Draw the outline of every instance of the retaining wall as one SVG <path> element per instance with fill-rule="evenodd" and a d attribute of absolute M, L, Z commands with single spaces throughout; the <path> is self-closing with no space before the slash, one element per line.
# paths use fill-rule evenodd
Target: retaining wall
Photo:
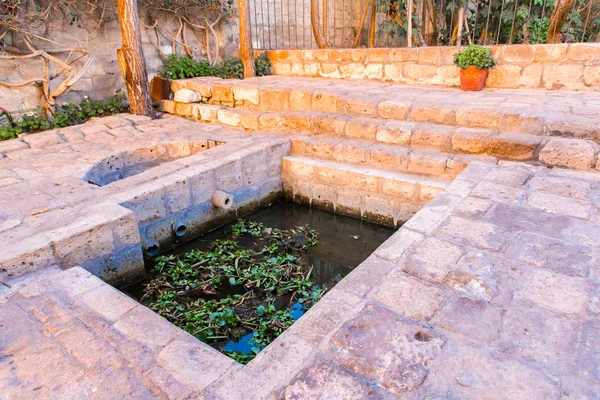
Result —
<path fill-rule="evenodd" d="M 306 76 L 349 79 L 367 79 L 415 85 L 459 86 L 459 70 L 453 63 L 454 54 L 461 49 L 457 47 L 423 47 L 418 48 L 331 49 L 311 50 L 279 50 L 267 51 L 266 55 L 272 63 L 274 74 L 281 75 Z M 491 71 L 486 83 L 487 88 L 523 88 L 557 90 L 559 89 L 600 91 L 600 44 L 590 43 L 586 44 L 521 45 L 501 45 L 489 47 L 498 65 Z"/>

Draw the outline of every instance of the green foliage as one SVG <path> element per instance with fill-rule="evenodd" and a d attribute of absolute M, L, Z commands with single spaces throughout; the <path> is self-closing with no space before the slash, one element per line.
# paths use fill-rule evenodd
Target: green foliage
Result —
<path fill-rule="evenodd" d="M 307 310 L 322 297 L 324 291 L 310 280 L 312 270 L 302 257 L 302 251 L 318 244 L 318 234 L 306 226 L 285 230 L 266 228 L 262 224 L 249 221 L 240 221 L 233 226 L 231 239 L 249 238 L 251 243 L 244 249 L 235 240 L 218 240 L 212 243 L 208 251 L 193 251 L 180 257 L 157 257 L 155 268 L 157 275 L 146 287 L 141 302 L 186 331 L 203 341 L 218 348 L 230 340 L 237 340 L 251 333 L 251 354 L 222 351 L 242 363 L 247 363 L 295 322 L 289 307 L 294 303 L 299 303 Z"/>
<path fill-rule="evenodd" d="M 531 44 L 542 44 L 546 43 L 547 36 L 549 25 L 549 20 L 545 17 L 546 18 L 532 20 L 528 26 L 528 31 L 530 35 L 529 40 Z"/>
<path fill-rule="evenodd" d="M 116 94 L 103 101 L 94 100 L 86 96 L 81 103 L 77 105 L 73 104 L 63 104 L 55 114 L 54 119 L 54 128 L 60 128 L 75 125 L 83 123 L 91 118 L 117 114 L 124 112 L 128 110 L 128 106 L 126 105 L 127 99 L 124 93 L 119 89 Z"/>
<path fill-rule="evenodd" d="M 242 61 L 236 58 L 229 60 L 211 67 L 208 62 L 203 60 L 198 62 L 187 56 L 181 55 L 173 54 L 164 62 L 161 73 L 166 79 L 182 79 L 196 77 L 214 76 L 226 79 L 243 79 L 244 75 L 244 71 Z M 255 59 L 256 72 L 257 76 L 265 76 L 271 74 L 271 63 L 266 57 L 262 56 Z"/>
<path fill-rule="evenodd" d="M 171 54 L 163 64 L 162 74 L 165 78 L 172 79 L 182 79 L 194 77 L 211 76 L 213 73 L 212 68 L 207 61 L 196 62 L 189 57 Z"/>
<path fill-rule="evenodd" d="M 459 68 L 466 69 L 474 65 L 478 70 L 493 68 L 496 64 L 489 49 L 475 45 L 470 45 L 465 49 L 455 54 L 454 57 L 454 62 Z"/>
<path fill-rule="evenodd" d="M 86 96 L 80 104 L 70 104 L 66 103 L 58 107 L 53 118 L 45 117 L 44 109 L 38 108 L 35 112 L 31 112 L 24 114 L 19 118 L 15 120 L 10 113 L 5 111 L 0 113 L 0 117 L 4 117 L 8 122 L 0 126 L 0 141 L 15 138 L 22 133 L 32 133 L 39 132 L 55 128 L 60 128 L 80 124 L 85 122 L 91 118 L 117 114 L 128 111 L 126 103 L 127 99 L 124 93 L 119 89 L 116 94 L 103 101 L 94 100 Z"/>

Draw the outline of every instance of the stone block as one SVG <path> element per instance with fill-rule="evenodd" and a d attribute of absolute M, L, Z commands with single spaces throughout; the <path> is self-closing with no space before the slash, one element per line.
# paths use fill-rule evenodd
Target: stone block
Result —
<path fill-rule="evenodd" d="M 313 93 L 312 98 L 312 110 L 317 111 L 328 113 L 333 113 L 337 112 L 338 106 L 337 108 L 338 96 L 332 93 L 322 92 L 317 91 Z"/>
<path fill-rule="evenodd" d="M 583 65 L 573 64 L 545 64 L 542 79 L 544 87 L 549 90 L 553 90 L 560 89 L 564 87 L 568 89 L 576 89 L 584 86 L 583 79 Z"/>
<path fill-rule="evenodd" d="M 591 203 L 587 201 L 559 196 L 540 192 L 536 192 L 531 194 L 528 200 L 528 204 L 533 207 L 545 210 L 545 211 L 561 215 L 587 220 L 590 218 Z"/>
<path fill-rule="evenodd" d="M 303 369 L 281 392 L 277 394 L 277 398 L 282 399 L 291 399 L 301 397 L 317 399 L 330 397 L 337 398 L 366 398 L 380 395 L 379 390 L 371 388 L 367 383 L 351 375 L 340 367 L 328 362 L 317 359 L 315 363 Z"/>
<path fill-rule="evenodd" d="M 241 121 L 241 115 L 239 111 L 232 109 L 224 108 L 217 111 L 217 117 L 219 122 L 225 125 L 236 127 L 240 125 Z"/>
<path fill-rule="evenodd" d="M 396 268 L 368 295 L 368 297 L 407 317 L 422 321 L 429 321 L 441 307 L 446 297 L 444 290 L 440 286 L 414 277 Z M 400 268 L 404 268 L 404 263 L 400 263 Z"/>
<path fill-rule="evenodd" d="M 389 148 L 387 147 L 383 148 L 373 147 L 370 154 L 370 158 L 369 162 L 371 166 L 375 168 L 397 172 L 407 171 L 409 160 L 409 149 L 403 148 Z"/>
<path fill-rule="evenodd" d="M 346 101 L 346 112 L 352 115 L 371 116 L 377 116 L 377 103 L 369 99 L 361 98 L 347 98 Z"/>
<path fill-rule="evenodd" d="M 51 239 L 47 236 L 39 234 L 19 241 L 18 244 L 5 244 L 4 248 L 0 257 L 0 279 L 4 281 L 38 270 L 49 267 L 57 263 Z"/>
<path fill-rule="evenodd" d="M 410 119 L 416 122 L 423 122 L 435 124 L 447 124 L 450 122 L 454 121 L 454 117 L 455 111 L 453 108 L 436 106 L 428 105 L 414 105 L 410 111 Z"/>
<path fill-rule="evenodd" d="M 219 85 L 212 85 L 211 96 L 212 94 L 211 100 L 210 100 L 212 104 L 219 104 L 231 106 L 235 103 L 235 99 L 233 91 L 233 88 L 229 86 Z"/>
<path fill-rule="evenodd" d="M 202 98 L 200 94 L 198 92 L 187 89 L 181 89 L 174 93 L 174 100 L 175 102 L 184 103 L 196 103 L 200 102 Z"/>
<path fill-rule="evenodd" d="M 214 168 L 216 179 L 217 189 L 225 191 L 232 191 L 239 188 L 243 185 L 242 177 L 241 162 L 235 155 L 231 156 L 231 157 L 224 159 Z"/>
<path fill-rule="evenodd" d="M 171 343 L 161 350 L 158 356 L 162 366 L 168 370 L 178 381 L 183 382 L 190 386 L 195 392 L 200 392 L 218 379 L 226 372 L 235 367 L 237 363 L 231 359 L 192 337 L 188 336 L 183 340 L 177 340 Z M 200 376 L 195 372 L 199 370 L 205 371 Z"/>
<path fill-rule="evenodd" d="M 404 120 L 407 116 L 411 107 L 409 103 L 396 100 L 387 100 L 380 103 L 378 107 L 378 115 L 383 118 Z"/>
<path fill-rule="evenodd" d="M 436 322 L 443 328 L 455 333 L 457 333 L 486 344 L 495 340 L 498 336 L 501 328 L 503 311 L 485 301 L 473 299 L 461 296 L 451 298 L 441 311 L 436 317 Z"/>
<path fill-rule="evenodd" d="M 543 66 L 540 64 L 533 64 L 527 66 L 524 68 L 518 81 L 519 87 L 534 88 L 540 87 L 542 79 L 543 70 Z"/>
<path fill-rule="evenodd" d="M 189 103 L 175 103 L 175 115 L 176 115 L 187 118 L 192 118 L 193 116 L 193 104 Z"/>
<path fill-rule="evenodd" d="M 527 302 L 515 302 L 507 312 L 504 318 L 503 328 L 499 339 L 501 351 L 505 354 L 509 354 L 539 363 L 560 374 L 566 374 L 575 360 L 577 351 L 576 344 L 579 340 L 580 332 L 582 328 L 580 323 L 568 319 Z"/>
<path fill-rule="evenodd" d="M 504 227 L 480 221 L 474 221 L 452 216 L 439 228 L 435 234 L 436 237 L 455 243 L 480 249 L 498 251 L 504 248 L 505 244 L 507 243 L 509 231 Z"/>
<path fill-rule="evenodd" d="M 499 58 L 499 64 L 523 64 L 527 65 L 532 63 L 535 57 L 535 53 L 536 47 L 529 45 L 507 45 L 501 47 L 501 54 Z"/>
<path fill-rule="evenodd" d="M 456 264 L 464 252 L 460 247 L 435 238 L 428 238 L 420 244 L 407 257 L 402 267 L 405 272 L 441 284 L 449 272 L 456 268 Z"/>
<path fill-rule="evenodd" d="M 361 118 L 351 118 L 347 121 L 345 135 L 350 138 L 370 140 L 375 140 L 378 128 L 382 123 L 379 119 Z"/>
<path fill-rule="evenodd" d="M 58 262 L 63 268 L 73 267 L 83 265 L 96 258 L 108 255 L 115 250 L 113 233 L 111 224 L 102 217 L 94 216 L 79 220 L 73 224 L 51 231 L 52 240 Z"/>
<path fill-rule="evenodd" d="M 316 134 L 338 136 L 340 137 L 345 135 L 346 127 L 349 118 L 343 115 L 320 115 L 312 117 L 311 121 L 311 125 L 312 129 Z"/>
<path fill-rule="evenodd" d="M 233 88 L 234 97 L 236 102 L 246 102 L 255 105 L 259 105 L 259 92 L 258 88 L 249 86 L 237 86 Z"/>
<path fill-rule="evenodd" d="M 368 163 L 369 159 L 369 147 L 364 146 L 360 146 L 353 144 L 343 142 L 336 145 L 334 150 L 335 152 L 335 160 L 340 162 L 358 165 L 363 165 Z"/>
<path fill-rule="evenodd" d="M 402 74 L 403 78 L 409 82 L 414 83 L 419 83 L 424 82 L 435 77 L 437 71 L 437 67 L 432 65 L 408 64 L 402 64 Z"/>
<path fill-rule="evenodd" d="M 22 138 L 24 142 L 28 144 L 32 148 L 41 148 L 46 147 L 65 142 L 65 140 L 62 136 L 58 134 L 58 131 L 50 131 L 48 132 L 43 132 L 31 134 L 23 135 Z"/>
<path fill-rule="evenodd" d="M 291 110 L 310 110 L 312 107 L 312 95 L 310 92 L 299 89 L 292 89 L 289 94 L 289 102 Z"/>
<path fill-rule="evenodd" d="M 368 303 L 363 308 L 354 318 L 346 322 L 338 332 L 331 338 L 326 354 L 336 360 L 346 369 L 366 378 L 370 381 L 376 380 L 380 386 L 388 390 L 398 397 L 418 389 L 426 378 L 428 373 L 428 365 L 437 357 L 445 343 L 445 339 L 435 331 L 422 327 L 414 322 L 403 318 L 386 309 L 374 304 Z M 390 364 L 396 365 L 393 369 L 388 368 Z"/>
<path fill-rule="evenodd" d="M 477 128 L 457 128 L 453 134 L 451 139 L 453 152 L 462 153 L 467 153 L 476 154 L 485 153 L 488 149 L 493 139 L 496 135 L 494 131 L 492 130 Z"/>
<path fill-rule="evenodd" d="M 417 59 L 419 64 L 437 65 L 440 58 L 440 51 L 441 47 L 433 46 L 431 47 L 424 47 L 418 49 L 418 57 Z"/>
<path fill-rule="evenodd" d="M 590 86 L 596 86 L 600 85 L 600 66 L 585 66 L 584 69 L 583 73 L 583 77 L 585 85 Z"/>
<path fill-rule="evenodd" d="M 363 219 L 372 222 L 394 227 L 396 223 L 395 216 L 395 206 L 392 200 L 388 196 L 383 197 L 372 194 L 365 194 L 362 210 Z M 361 176 L 368 182 L 373 178 L 366 175 Z M 368 193 L 374 193 L 376 189 L 367 189 Z M 369 183 L 368 187 L 373 187 Z M 364 188 L 367 188 L 366 184 Z"/>
<path fill-rule="evenodd" d="M 411 142 L 411 147 L 413 148 L 436 149 L 442 151 L 447 152 L 452 150 L 452 145 L 451 138 L 455 128 L 451 126 L 444 125 L 424 124 L 418 124 L 412 135 Z"/>
<path fill-rule="evenodd" d="M 386 81 L 400 82 L 403 81 L 402 65 L 400 64 L 387 64 L 385 65 L 384 66 L 384 76 L 383 80 Z"/>
<path fill-rule="evenodd" d="M 519 188 L 525 184 L 529 179 L 532 175 L 531 171 L 524 168 L 512 168 L 507 167 L 503 168 L 494 168 L 486 175 L 484 179 L 488 181 L 503 185 L 511 186 Z"/>
<path fill-rule="evenodd" d="M 436 152 L 416 151 L 411 152 L 408 167 L 408 172 L 430 176 L 438 176 L 443 174 L 446 168 L 447 156 Z"/>
<path fill-rule="evenodd" d="M 461 108 L 456 111 L 456 121 L 457 125 L 467 127 L 476 128 L 497 129 L 501 115 L 500 110 L 492 108 L 480 108 L 471 107 L 467 108 Z"/>
<path fill-rule="evenodd" d="M 387 196 L 391 195 L 395 198 L 399 198 L 398 197 L 409 200 L 414 200 L 418 199 L 420 187 L 418 183 L 413 181 L 401 179 L 392 175 L 389 177 L 382 176 L 381 181 L 381 193 Z"/>
<path fill-rule="evenodd" d="M 508 133 L 510 134 L 500 134 L 493 138 L 490 144 L 487 154 L 503 159 L 516 160 L 528 160 L 533 158 L 534 154 L 538 147 L 542 142 L 542 138 L 530 135 L 518 134 Z"/>
<path fill-rule="evenodd" d="M 289 109 L 289 90 L 285 89 L 259 89 L 259 106 L 262 111 L 283 111 Z"/>
<path fill-rule="evenodd" d="M 386 61 L 393 63 L 402 62 L 413 61 L 417 61 L 418 57 L 418 53 L 419 49 L 399 48 L 393 48 L 388 50 L 388 55 Z"/>
<path fill-rule="evenodd" d="M 486 81 L 486 87 L 495 88 L 518 88 L 520 79 L 523 68 L 518 65 L 498 65 L 492 69 L 491 69 L 488 77 Z"/>
<path fill-rule="evenodd" d="M 586 323 L 583 328 L 581 336 L 581 340 L 578 348 L 576 361 L 577 371 L 579 375 L 586 379 L 593 381 L 597 384 L 600 380 L 600 359 L 597 350 L 600 345 L 600 325 L 597 320 L 593 320 Z M 564 340 L 564 337 L 560 339 Z"/>
<path fill-rule="evenodd" d="M 564 242 L 560 240 L 537 235 L 533 233 L 521 232 L 515 235 L 509 242 L 505 255 L 510 258 L 525 262 L 540 268 L 547 268 L 563 274 L 585 278 L 589 276 L 590 270 L 594 261 L 591 249 L 585 246 L 577 245 Z"/>
<path fill-rule="evenodd" d="M 552 62 L 559 62 L 564 60 L 569 44 L 544 44 L 535 46 L 535 62 L 545 63 Z"/>
<path fill-rule="evenodd" d="M 408 146 L 411 141 L 412 135 L 418 125 L 412 122 L 400 121 L 388 121 L 385 125 L 379 126 L 376 133 L 376 139 L 378 142 Z"/>
<path fill-rule="evenodd" d="M 527 271 L 526 278 L 522 285 L 523 289 L 517 293 L 517 297 L 530 301 L 544 308 L 559 314 L 570 314 L 579 315 L 584 312 L 590 299 L 590 295 L 586 283 L 586 279 L 582 278 L 573 277 L 545 269 L 536 268 Z"/>
<path fill-rule="evenodd" d="M 539 156 L 540 161 L 552 166 L 558 166 L 579 169 L 591 169 L 595 162 L 596 154 L 599 146 L 593 142 L 579 139 L 557 138 L 553 138 L 541 150 Z"/>
<path fill-rule="evenodd" d="M 570 43 L 568 46 L 566 57 L 568 60 L 578 62 L 592 62 L 594 59 L 594 52 L 597 51 L 597 47 L 594 46 L 587 43 Z"/>

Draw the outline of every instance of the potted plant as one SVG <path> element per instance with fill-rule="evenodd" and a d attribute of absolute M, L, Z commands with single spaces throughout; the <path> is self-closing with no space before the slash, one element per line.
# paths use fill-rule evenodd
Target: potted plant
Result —
<path fill-rule="evenodd" d="M 470 45 L 465 49 L 455 54 L 454 58 L 454 62 L 460 69 L 460 79 L 461 89 L 465 91 L 479 91 L 483 89 L 490 69 L 496 65 L 489 49 L 487 48 L 475 45 Z"/>

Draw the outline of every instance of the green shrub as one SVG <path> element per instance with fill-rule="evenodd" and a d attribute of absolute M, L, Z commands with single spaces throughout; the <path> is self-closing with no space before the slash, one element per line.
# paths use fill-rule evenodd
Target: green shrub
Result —
<path fill-rule="evenodd" d="M 38 108 L 35 112 L 30 112 L 23 115 L 19 118 L 15 120 L 10 113 L 4 111 L 0 113 L 0 117 L 4 117 L 8 122 L 0 126 L 0 141 L 16 138 L 20 133 L 30 133 L 39 132 L 55 128 L 60 128 L 80 124 L 85 122 L 91 118 L 117 114 L 128 111 L 128 107 L 126 101 L 127 99 L 120 89 L 116 94 L 103 101 L 94 100 L 86 96 L 80 104 L 70 104 L 66 103 L 58 107 L 53 118 L 46 117 L 42 108 Z"/>
<path fill-rule="evenodd" d="M 496 64 L 488 48 L 475 45 L 469 45 L 467 48 L 459 52 L 454 55 L 454 63 L 462 69 L 466 69 L 471 66 L 475 66 L 479 70 L 491 68 L 495 66 Z"/>
<path fill-rule="evenodd" d="M 244 79 L 244 68 L 241 60 L 237 58 L 229 60 L 211 67 L 208 62 L 204 61 L 198 62 L 187 56 L 173 54 L 166 59 L 162 68 L 161 75 L 168 79 L 182 79 L 194 77 L 214 76 L 226 79 Z M 261 56 L 255 59 L 256 76 L 266 76 L 271 74 L 271 63 L 266 57 Z"/>
<path fill-rule="evenodd" d="M 190 58 L 190 57 L 172 54 L 164 62 L 162 70 L 162 75 L 168 79 L 180 79 L 203 76 L 211 76 L 213 73 L 212 68 L 209 63 L 205 61 L 197 62 Z"/>

